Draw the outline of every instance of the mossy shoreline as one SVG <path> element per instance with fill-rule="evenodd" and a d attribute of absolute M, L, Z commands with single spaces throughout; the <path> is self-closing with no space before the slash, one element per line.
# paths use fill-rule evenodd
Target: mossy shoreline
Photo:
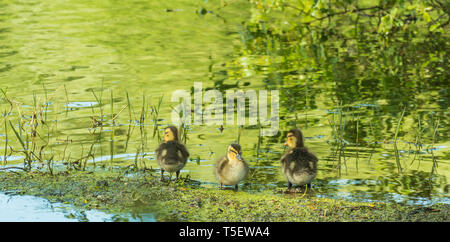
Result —
<path fill-rule="evenodd" d="M 48 173 L 35 171 L 30 172 L 20 171 L 10 172 L 0 171 L 0 192 L 11 194 L 21 194 L 32 195 L 46 198 L 53 202 L 67 203 L 83 209 L 99 209 L 114 213 L 129 212 L 137 213 L 142 212 L 154 214 L 157 221 L 248 221 L 257 222 L 298 221 L 302 222 L 311 221 L 420 221 L 439 222 L 449 222 L 449 204 L 435 204 L 431 206 L 407 205 L 388 203 L 378 203 L 356 202 L 344 200 L 312 197 L 301 193 L 293 194 L 285 194 L 278 191 L 271 191 L 255 192 L 224 190 L 199 186 L 198 182 L 183 178 L 178 182 L 160 182 L 157 174 L 151 171 L 139 172 L 128 174 L 118 170 L 114 171 L 85 171 L 55 172 L 52 176 Z"/>

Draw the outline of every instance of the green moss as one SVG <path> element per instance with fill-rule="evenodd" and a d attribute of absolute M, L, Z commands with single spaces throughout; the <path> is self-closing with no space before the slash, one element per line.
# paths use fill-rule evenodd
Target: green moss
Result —
<path fill-rule="evenodd" d="M 430 207 L 410 206 L 398 204 L 357 202 L 305 196 L 301 194 L 283 194 L 276 191 L 267 191 L 255 193 L 250 193 L 243 191 L 238 192 L 201 187 L 193 181 L 185 181 L 183 185 L 174 183 L 160 182 L 156 174 L 148 173 L 137 173 L 132 176 L 126 176 L 119 171 L 107 172 L 98 171 L 90 172 L 73 171 L 57 173 L 52 176 L 46 173 L 26 172 L 16 173 L 0 172 L 0 189 L 4 192 L 19 194 L 26 194 L 44 197 L 54 201 L 73 204 L 80 207 L 107 210 L 113 212 L 149 212 L 154 214 L 158 221 L 448 221 L 449 204 L 437 204 Z"/>

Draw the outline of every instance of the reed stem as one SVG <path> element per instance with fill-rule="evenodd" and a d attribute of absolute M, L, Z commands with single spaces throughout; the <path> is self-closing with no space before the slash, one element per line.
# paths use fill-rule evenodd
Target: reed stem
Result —
<path fill-rule="evenodd" d="M 400 157 L 397 145 L 398 135 L 398 134 L 403 117 L 406 110 L 406 105 L 405 105 L 400 117 L 398 121 L 397 126 L 395 131 L 394 142 L 394 146 L 395 158 L 397 166 L 399 172 L 402 173 L 402 169 L 400 161 Z"/>

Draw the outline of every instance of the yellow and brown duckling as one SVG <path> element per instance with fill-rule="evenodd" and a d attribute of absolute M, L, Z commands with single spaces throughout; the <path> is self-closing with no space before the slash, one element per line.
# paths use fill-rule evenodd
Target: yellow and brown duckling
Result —
<path fill-rule="evenodd" d="M 176 180 L 178 180 L 179 175 L 180 171 L 186 164 L 189 154 L 185 146 L 179 142 L 177 127 L 173 126 L 166 127 L 164 132 L 163 143 L 159 145 L 155 152 L 156 154 L 156 159 L 158 163 L 161 168 L 161 181 L 165 180 L 164 179 L 163 175 L 166 170 L 171 174 L 176 171 Z"/>
<path fill-rule="evenodd" d="M 304 142 L 304 138 L 302 133 L 299 129 L 293 128 L 287 134 L 287 140 L 285 144 L 290 147 L 281 158 L 281 165 L 283 174 L 287 178 L 288 182 L 288 189 L 290 190 L 293 184 L 299 185 L 301 186 L 306 184 L 309 188 L 311 185 L 311 183 L 315 177 L 317 172 L 317 166 L 318 158 L 305 147 Z"/>
<path fill-rule="evenodd" d="M 225 156 L 218 160 L 216 164 L 215 173 L 220 185 L 220 189 L 222 189 L 222 185 L 235 185 L 235 191 L 239 190 L 238 189 L 238 183 L 245 179 L 247 177 L 249 170 L 249 166 L 245 161 L 242 156 L 241 146 L 238 144 L 232 144 L 228 146 L 227 153 Z"/>

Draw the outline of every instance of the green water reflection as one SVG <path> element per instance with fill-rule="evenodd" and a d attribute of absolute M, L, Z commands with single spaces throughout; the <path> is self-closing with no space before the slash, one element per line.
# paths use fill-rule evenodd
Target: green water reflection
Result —
<path fill-rule="evenodd" d="M 9 125 L 9 120 L 20 133 L 29 149 L 41 154 L 41 160 L 75 167 L 84 161 L 97 169 L 136 164 L 140 167 L 157 168 L 153 152 L 159 143 L 153 128 L 171 124 L 172 94 L 177 89 L 192 91 L 195 82 L 202 82 L 203 90 L 280 90 L 280 133 L 272 137 L 262 137 L 258 150 L 258 127 L 245 125 L 241 130 L 240 142 L 251 167 L 250 176 L 243 188 L 249 191 L 286 187 L 285 180 L 280 171 L 279 159 L 284 150 L 283 144 L 286 133 L 292 126 L 301 127 L 306 137 L 306 144 L 320 159 L 318 176 L 313 188 L 319 196 L 429 203 L 443 201 L 448 203 L 448 178 L 450 174 L 448 111 L 448 41 L 447 27 L 443 33 L 425 35 L 419 30 L 404 31 L 382 45 L 371 21 L 361 19 L 356 31 L 348 17 L 327 25 L 305 27 L 288 18 L 265 17 L 254 3 L 245 1 L 230 1 L 226 4 L 208 1 L 95 1 L 3 1 L 0 5 L 0 85 L 14 105 L 11 112 L 9 103 L 3 97 L 0 110 L 7 121 L 2 124 L 0 152 L 4 164 L 22 163 L 24 157 L 21 145 Z M 215 159 L 224 154 L 227 145 L 238 139 L 237 125 L 225 125 L 222 132 L 219 126 L 193 125 L 188 128 L 187 146 L 192 157 L 182 173 L 207 186 L 217 186 L 212 169 Z M 32 134 L 34 107 L 39 107 L 36 138 Z M 403 110 L 397 141 L 397 152 L 394 144 L 396 128 Z M 161 96 L 162 100 L 158 117 L 152 111 Z M 44 161 L 41 169 L 48 169 Z"/>

